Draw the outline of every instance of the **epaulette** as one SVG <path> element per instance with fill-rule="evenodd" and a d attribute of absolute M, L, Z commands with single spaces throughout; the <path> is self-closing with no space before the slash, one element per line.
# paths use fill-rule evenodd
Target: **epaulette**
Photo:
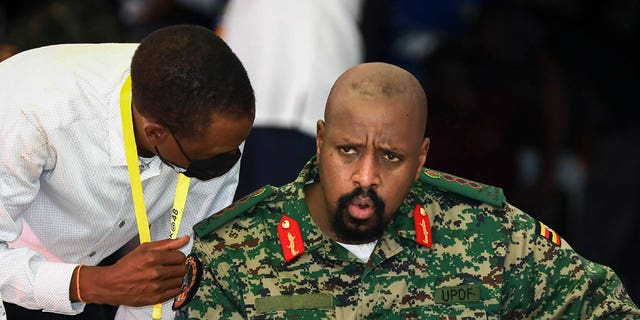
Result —
<path fill-rule="evenodd" d="M 238 200 L 226 208 L 196 224 L 193 228 L 194 232 L 201 238 L 223 225 L 240 214 L 254 207 L 262 201 L 276 192 L 277 188 L 266 184 L 265 186 Z"/>
<path fill-rule="evenodd" d="M 436 170 L 425 168 L 420 176 L 419 181 L 453 193 L 459 194 L 469 198 L 489 204 L 496 207 L 502 207 L 507 203 L 502 189 L 500 188 L 461 178 L 457 176 L 441 172 Z"/>

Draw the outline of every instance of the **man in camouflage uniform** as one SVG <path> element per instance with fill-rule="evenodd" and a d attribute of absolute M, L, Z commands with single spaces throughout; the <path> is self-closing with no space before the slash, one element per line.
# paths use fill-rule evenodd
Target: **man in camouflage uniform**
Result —
<path fill-rule="evenodd" d="M 317 154 L 305 167 L 295 181 L 280 188 L 266 186 L 194 227 L 196 236 L 192 254 L 188 257 L 189 277 L 185 277 L 184 292 L 173 302 L 180 319 L 373 319 L 555 319 L 640 319 L 640 310 L 633 304 L 613 270 L 582 258 L 552 230 L 506 202 L 502 190 L 422 167 L 430 141 L 423 137 L 426 120 L 426 97 L 418 81 L 406 71 L 388 64 L 368 63 L 351 68 L 336 81 L 328 99 L 325 120 L 318 122 Z"/>

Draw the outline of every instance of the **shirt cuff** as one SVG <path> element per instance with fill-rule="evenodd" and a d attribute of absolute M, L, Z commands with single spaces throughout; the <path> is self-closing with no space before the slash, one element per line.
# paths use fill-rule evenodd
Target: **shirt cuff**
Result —
<path fill-rule="evenodd" d="M 34 283 L 34 299 L 37 305 L 43 306 L 43 311 L 70 315 L 74 315 L 83 311 L 85 303 L 71 303 L 69 296 L 70 283 L 73 272 L 77 265 L 75 264 L 56 263 L 48 262 L 39 267 Z"/>

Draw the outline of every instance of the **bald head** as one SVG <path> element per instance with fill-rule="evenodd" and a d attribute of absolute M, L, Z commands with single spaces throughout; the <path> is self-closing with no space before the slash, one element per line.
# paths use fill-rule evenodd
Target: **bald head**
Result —
<path fill-rule="evenodd" d="M 320 187 L 309 187 L 308 204 L 314 218 L 328 235 L 334 233 L 334 239 L 349 243 L 365 243 L 378 239 L 420 175 L 427 155 L 430 140 L 424 137 L 427 113 L 426 96 L 418 80 L 405 70 L 386 63 L 365 63 L 349 69 L 338 78 L 330 92 L 325 111 L 325 121 L 318 121 L 316 142 L 320 181 Z"/>
<path fill-rule="evenodd" d="M 387 101 L 395 103 L 385 104 L 390 108 L 401 108 L 417 116 L 419 121 L 424 125 L 421 132 L 424 133 L 427 117 L 427 100 L 426 95 L 419 81 L 409 72 L 399 67 L 385 63 L 374 62 L 361 64 L 350 68 L 337 79 L 330 91 L 325 111 L 325 119 L 327 123 L 331 123 L 331 118 L 338 112 L 357 101 L 362 105 L 367 105 L 367 101 Z"/>

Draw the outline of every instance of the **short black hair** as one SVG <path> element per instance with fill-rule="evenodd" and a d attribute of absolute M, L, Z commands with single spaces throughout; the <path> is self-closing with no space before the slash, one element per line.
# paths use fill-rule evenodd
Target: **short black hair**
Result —
<path fill-rule="evenodd" d="M 131 64 L 132 92 L 132 100 L 137 110 L 141 115 L 157 120 L 170 129 L 174 134 L 185 137 L 193 137 L 203 132 L 215 115 L 233 116 L 239 118 L 253 116 L 255 111 L 255 96 L 246 71 L 241 62 L 224 41 L 211 30 L 200 26 L 190 25 L 175 25 L 156 30 L 143 39 L 134 53 Z"/>

